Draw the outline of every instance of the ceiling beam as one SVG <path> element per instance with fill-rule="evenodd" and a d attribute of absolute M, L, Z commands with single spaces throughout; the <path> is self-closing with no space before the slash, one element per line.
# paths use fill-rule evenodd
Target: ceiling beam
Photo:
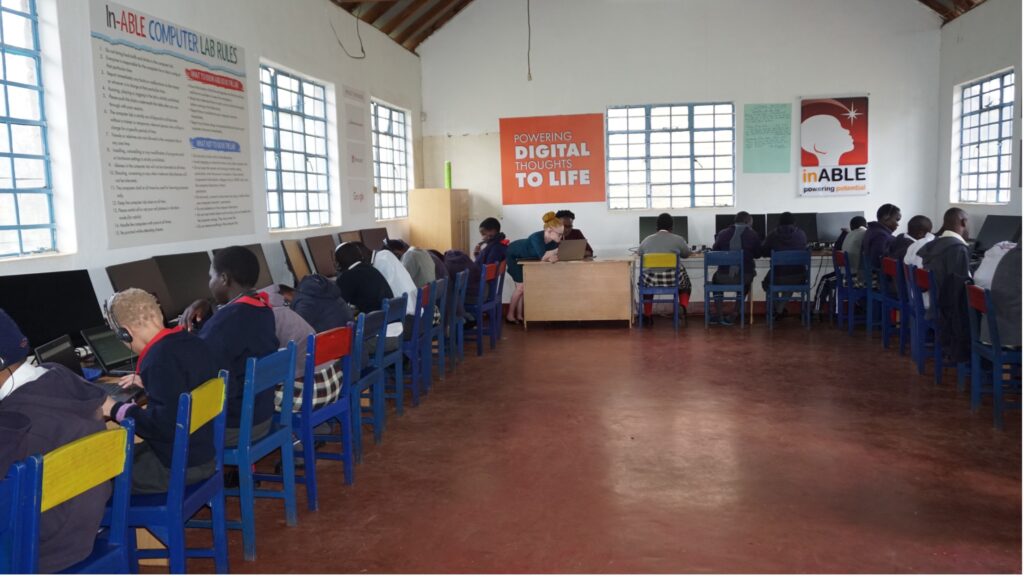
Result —
<path fill-rule="evenodd" d="M 359 13 L 359 18 L 368 23 L 374 25 L 378 19 L 394 6 L 396 6 L 394 0 L 376 2 L 372 7 L 367 8 L 367 3 L 363 4 L 364 8 Z"/>
<path fill-rule="evenodd" d="M 473 0 L 460 0 L 449 12 L 432 24 L 426 27 L 407 41 L 402 45 L 411 51 L 413 51 L 425 40 L 442 27 L 466 7 Z"/>
<path fill-rule="evenodd" d="M 420 32 L 445 13 L 457 0 L 441 0 L 433 5 L 419 17 L 394 36 L 394 40 L 399 44 L 403 44 L 410 38 Z"/>
<path fill-rule="evenodd" d="M 957 9 L 959 15 L 965 13 L 973 7 L 973 3 L 968 0 L 954 0 L 953 2 Z"/>
<path fill-rule="evenodd" d="M 421 8 L 427 4 L 426 0 L 412 0 L 403 10 L 391 18 L 379 28 L 381 31 L 390 36 L 393 31 L 394 31 L 410 17 Z"/>
<path fill-rule="evenodd" d="M 944 23 L 947 23 L 957 16 L 954 11 L 950 11 L 947 7 L 937 0 L 918 0 L 923 4 L 935 12 L 940 16 Z"/>

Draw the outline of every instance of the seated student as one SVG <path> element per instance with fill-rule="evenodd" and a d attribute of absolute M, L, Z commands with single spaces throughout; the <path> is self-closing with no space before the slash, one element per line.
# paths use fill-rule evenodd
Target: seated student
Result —
<path fill-rule="evenodd" d="M 806 233 L 796 226 L 796 218 L 789 212 L 782 212 L 779 218 L 777 227 L 768 233 L 760 248 L 760 256 L 770 257 L 773 251 L 780 251 L 807 250 L 807 240 Z M 803 267 L 781 265 L 775 272 L 775 284 L 801 284 L 807 281 Z M 787 299 L 792 297 L 792 293 L 781 295 L 786 298 L 775 301 L 775 310 L 776 318 L 784 318 L 787 313 L 786 305 Z M 770 271 L 763 279 L 762 285 L 767 293 L 771 278 Z"/>
<path fill-rule="evenodd" d="M 527 259 L 551 262 L 558 262 L 557 249 L 564 231 L 564 227 L 560 219 L 552 212 L 546 212 L 542 218 L 544 228 L 540 231 L 535 232 L 525 239 L 520 239 L 509 244 L 506 255 L 507 263 L 506 270 L 516 284 L 509 306 L 507 321 L 513 323 L 520 323 L 524 317 L 522 309 L 524 291 L 522 266 L 518 261 Z"/>
<path fill-rule="evenodd" d="M 395 297 L 386 279 L 370 263 L 369 255 L 364 258 L 364 252 L 371 254 L 361 242 L 347 242 L 339 245 L 335 250 L 335 262 L 338 273 L 335 281 L 344 300 L 355 308 L 354 314 L 374 312 L 381 309 L 383 301 Z"/>
<path fill-rule="evenodd" d="M 856 283 L 863 285 L 860 272 L 860 267 L 862 248 L 862 241 L 867 229 L 867 222 L 865 218 L 861 216 L 856 216 L 850 220 L 851 231 L 846 236 L 840 249 L 848 254 L 848 264 L 853 275 Z"/>
<path fill-rule="evenodd" d="M 433 249 L 428 249 L 427 251 L 430 255 L 434 263 L 435 275 L 435 279 L 449 278 L 449 272 L 444 260 L 444 256 L 440 251 Z"/>
<path fill-rule="evenodd" d="M 915 266 L 919 268 L 923 267 L 923 263 L 919 253 L 921 248 L 935 239 L 935 235 L 931 233 L 932 223 L 929 218 L 921 216 L 922 220 L 915 227 L 913 218 L 908 226 L 908 230 L 912 225 L 918 234 L 926 227 L 926 231 L 922 237 L 915 237 L 914 242 L 906 248 L 906 251 L 902 260 L 905 264 Z M 928 304 L 926 298 L 926 306 Z"/>
<path fill-rule="evenodd" d="M 342 296 L 339 286 L 323 275 L 311 274 L 301 280 L 295 290 L 286 295 L 288 306 L 304 319 L 317 333 L 336 328 L 343 327 L 354 320 L 352 309 Z"/>
<path fill-rule="evenodd" d="M 931 313 L 936 319 L 944 356 L 949 360 L 960 362 L 968 361 L 970 354 L 970 335 L 966 299 L 965 282 L 971 279 L 970 268 L 970 250 L 965 240 L 968 236 L 968 215 L 960 208 L 951 208 L 944 214 L 943 225 L 937 238 L 923 247 L 919 252 L 925 269 L 933 273 L 939 298 L 937 302 L 932 302 Z"/>
<path fill-rule="evenodd" d="M 407 270 L 393 253 L 387 250 L 379 250 L 373 254 L 373 266 L 387 282 L 394 297 L 407 296 L 404 328 L 401 323 L 393 323 L 387 328 L 386 351 L 394 350 L 399 344 L 399 337 L 404 335 L 407 341 L 412 335 L 412 329 L 416 307 L 416 300 L 418 296 L 418 288 Z"/>
<path fill-rule="evenodd" d="M 680 259 L 690 256 L 691 250 L 685 238 L 673 233 L 673 217 L 666 213 L 661 213 L 656 220 L 656 232 L 643 239 L 639 248 L 639 255 L 658 253 L 670 253 L 678 255 Z M 669 269 L 645 269 L 642 281 L 645 287 L 673 286 L 678 281 L 679 287 L 679 303 L 685 315 L 691 291 L 691 284 L 685 267 L 681 266 L 678 273 L 678 278 L 673 278 L 676 272 Z M 644 302 L 644 321 L 653 323 L 652 310 L 654 302 Z M 645 301 L 653 301 L 653 295 L 645 295 Z"/>
<path fill-rule="evenodd" d="M 1007 347 L 1022 347 L 1022 246 L 1018 243 L 1013 249 L 1006 253 L 997 266 L 992 278 L 991 293 L 991 300 L 997 316 L 997 324 L 1001 343 Z"/>
<path fill-rule="evenodd" d="M 903 263 L 907 256 L 910 248 L 916 245 L 918 246 L 914 251 L 914 255 L 921 246 L 923 246 L 924 242 L 918 244 L 922 239 L 935 238 L 931 233 L 932 223 L 928 217 L 921 215 L 916 215 L 909 220 L 907 228 L 907 233 L 902 234 L 895 238 L 885 256 L 894 259 L 899 263 Z"/>
<path fill-rule="evenodd" d="M 296 356 L 295 379 L 293 391 L 293 412 L 300 412 L 302 405 L 302 394 L 305 383 L 305 366 L 308 340 L 308 336 L 317 332 L 303 317 L 289 307 L 273 307 L 275 319 L 275 330 L 279 343 L 286 344 L 291 341 L 296 343 Z M 314 376 L 313 409 L 322 407 L 334 401 L 340 396 L 343 381 L 340 369 L 332 363 L 317 367 Z M 283 387 L 275 389 L 275 409 L 280 410 Z"/>
<path fill-rule="evenodd" d="M 106 396 L 100 388 L 91 385 L 62 365 L 47 363 L 37 367 L 25 361 L 29 352 L 29 342 L 15 322 L 0 309 L 0 384 L 0 408 L 3 412 L 2 423 L 7 433 L 2 452 L 7 465 L 32 455 L 46 453 L 81 438 L 105 430 L 101 409 Z M 107 482 L 41 514 L 38 568 L 41 573 L 56 573 L 88 557 L 91 552 L 112 487 Z"/>
<path fill-rule="evenodd" d="M 876 213 L 877 220 L 869 223 L 863 237 L 861 252 L 863 267 L 873 273 L 881 268 L 881 260 L 888 250 L 894 240 L 893 233 L 898 227 L 901 216 L 901 210 L 894 205 L 886 203 L 879 207 Z M 862 282 L 867 283 L 869 279 L 864 278 Z"/>
<path fill-rule="evenodd" d="M 412 247 L 400 239 L 389 239 L 385 244 L 385 248 L 401 260 L 401 264 L 405 267 L 417 287 L 422 287 L 437 279 L 435 265 L 433 259 L 427 251 L 416 247 Z"/>
<path fill-rule="evenodd" d="M 587 240 L 580 229 L 574 228 L 575 215 L 572 211 L 566 210 L 560 210 L 555 214 L 562 222 L 564 230 L 562 240 Z M 588 241 L 585 250 L 585 257 L 593 257 L 594 252 Z"/>
<path fill-rule="evenodd" d="M 496 218 L 488 217 L 481 222 L 479 229 L 482 239 L 474 248 L 474 258 L 477 264 L 482 266 L 487 264 L 498 263 L 506 259 L 507 248 L 510 242 L 502 232 L 500 223 Z"/>
<path fill-rule="evenodd" d="M 986 251 L 980 264 L 973 274 L 974 284 L 987 289 L 992 289 L 992 282 L 996 269 L 1004 257 L 1018 245 L 1009 241 L 1001 241 L 996 243 Z"/>
<path fill-rule="evenodd" d="M 132 478 L 133 494 L 163 493 L 168 490 L 179 397 L 218 375 L 218 364 L 214 354 L 203 340 L 179 327 L 168 329 L 164 327 L 162 311 L 155 297 L 144 290 L 133 288 L 112 295 L 106 306 L 107 322 L 115 332 L 125 332 L 132 338 L 124 344 L 138 355 L 138 372 L 120 379 L 122 387 L 135 385 L 145 388 L 147 403 L 141 407 L 132 402 L 120 403 L 108 397 L 102 410 L 114 421 L 119 422 L 129 417 L 135 420 L 135 434 L 143 440 L 135 445 Z M 192 484 L 209 478 L 215 471 L 212 424 L 191 433 L 185 483 Z"/>
<path fill-rule="evenodd" d="M 227 428 L 225 434 L 225 446 L 232 447 L 238 445 L 243 394 L 247 360 L 251 357 L 260 358 L 277 351 L 280 344 L 276 335 L 274 312 L 264 297 L 253 292 L 253 287 L 259 276 L 260 265 L 254 254 L 243 247 L 233 246 L 218 251 L 214 256 L 210 271 L 209 287 L 214 301 L 218 306 L 214 313 L 209 301 L 197 300 L 185 311 L 180 322 L 191 331 L 198 330 L 198 336 L 207 343 L 215 354 L 219 367 L 230 371 L 227 393 Z M 252 439 L 256 440 L 266 435 L 270 429 L 274 412 L 273 391 L 267 390 L 256 396 L 253 418 Z"/>
<path fill-rule="evenodd" d="M 753 219 L 750 214 L 745 211 L 741 211 L 735 216 L 734 224 L 718 232 L 712 251 L 742 251 L 744 274 L 743 283 L 745 287 L 745 292 L 749 294 L 753 278 L 756 276 L 755 259 L 760 250 L 761 240 L 758 234 L 752 227 Z M 739 284 L 739 272 L 738 267 L 719 267 L 711 279 L 712 284 Z M 720 295 L 715 297 L 716 310 L 718 314 L 713 316 L 711 321 L 725 325 L 732 325 L 732 315 L 725 315 L 722 311 L 723 299 Z"/>

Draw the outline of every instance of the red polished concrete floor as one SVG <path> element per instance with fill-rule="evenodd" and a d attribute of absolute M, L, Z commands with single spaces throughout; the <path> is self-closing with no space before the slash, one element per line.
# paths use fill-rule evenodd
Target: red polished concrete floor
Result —
<path fill-rule="evenodd" d="M 772 335 L 761 323 L 752 329 L 716 328 L 707 332 L 695 321 L 677 337 L 663 320 L 653 331 L 579 326 L 509 328 L 497 351 L 471 358 L 403 417 L 391 416 L 382 446 L 368 444 L 353 487 L 340 486 L 340 465 L 321 464 L 321 511 L 309 513 L 300 488 L 300 525 L 287 529 L 279 502 L 258 503 L 257 562 L 243 562 L 239 534 L 231 533 L 231 572 L 528 572 L 894 572 L 1021 573 L 1021 419 L 1012 413 L 1005 433 L 993 430 L 989 411 L 971 415 L 966 395 L 916 374 L 909 361 L 858 334 L 854 339 L 822 324 L 807 333 L 790 320 Z"/>

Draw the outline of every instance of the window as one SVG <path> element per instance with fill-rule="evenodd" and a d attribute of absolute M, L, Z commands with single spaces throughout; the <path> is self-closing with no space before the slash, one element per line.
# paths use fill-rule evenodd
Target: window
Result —
<path fill-rule="evenodd" d="M 376 219 L 380 220 L 406 217 L 408 214 L 409 166 L 409 137 L 408 112 L 387 105 L 373 100 L 371 104 L 372 124 L 372 142 L 375 192 L 374 201 Z"/>
<path fill-rule="evenodd" d="M 261 65 L 260 75 L 265 156 L 265 171 L 268 200 L 268 226 L 272 230 L 330 225 L 331 197 L 329 188 L 326 104 L 325 86 L 269 66 Z"/>
<path fill-rule="evenodd" d="M 960 87 L 959 144 L 953 160 L 954 166 L 959 166 L 959 178 L 955 179 L 953 185 L 958 194 L 954 194 L 952 200 L 964 203 L 1003 204 L 1010 202 L 1012 164 L 1014 99 L 1014 72 L 1009 70 Z"/>
<path fill-rule="evenodd" d="M 609 108 L 607 114 L 607 176 L 609 209 L 663 209 L 697 207 L 734 206 L 734 147 L 735 135 L 734 106 L 730 103 L 629 106 Z"/>
<path fill-rule="evenodd" d="M 3 1 L 0 10 L 0 51 L 2 55 L 0 84 L 4 88 L 0 98 L 0 257 L 18 256 L 55 250 L 56 240 L 45 117 L 44 113 L 37 14 L 34 0 Z"/>

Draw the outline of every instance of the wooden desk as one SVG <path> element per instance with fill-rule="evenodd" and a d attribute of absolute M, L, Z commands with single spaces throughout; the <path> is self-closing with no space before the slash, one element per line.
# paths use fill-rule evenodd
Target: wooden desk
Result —
<path fill-rule="evenodd" d="M 522 263 L 524 271 L 524 326 L 531 321 L 618 320 L 624 320 L 632 327 L 632 259 L 613 260 L 609 259 L 551 263 L 538 261 Z"/>

